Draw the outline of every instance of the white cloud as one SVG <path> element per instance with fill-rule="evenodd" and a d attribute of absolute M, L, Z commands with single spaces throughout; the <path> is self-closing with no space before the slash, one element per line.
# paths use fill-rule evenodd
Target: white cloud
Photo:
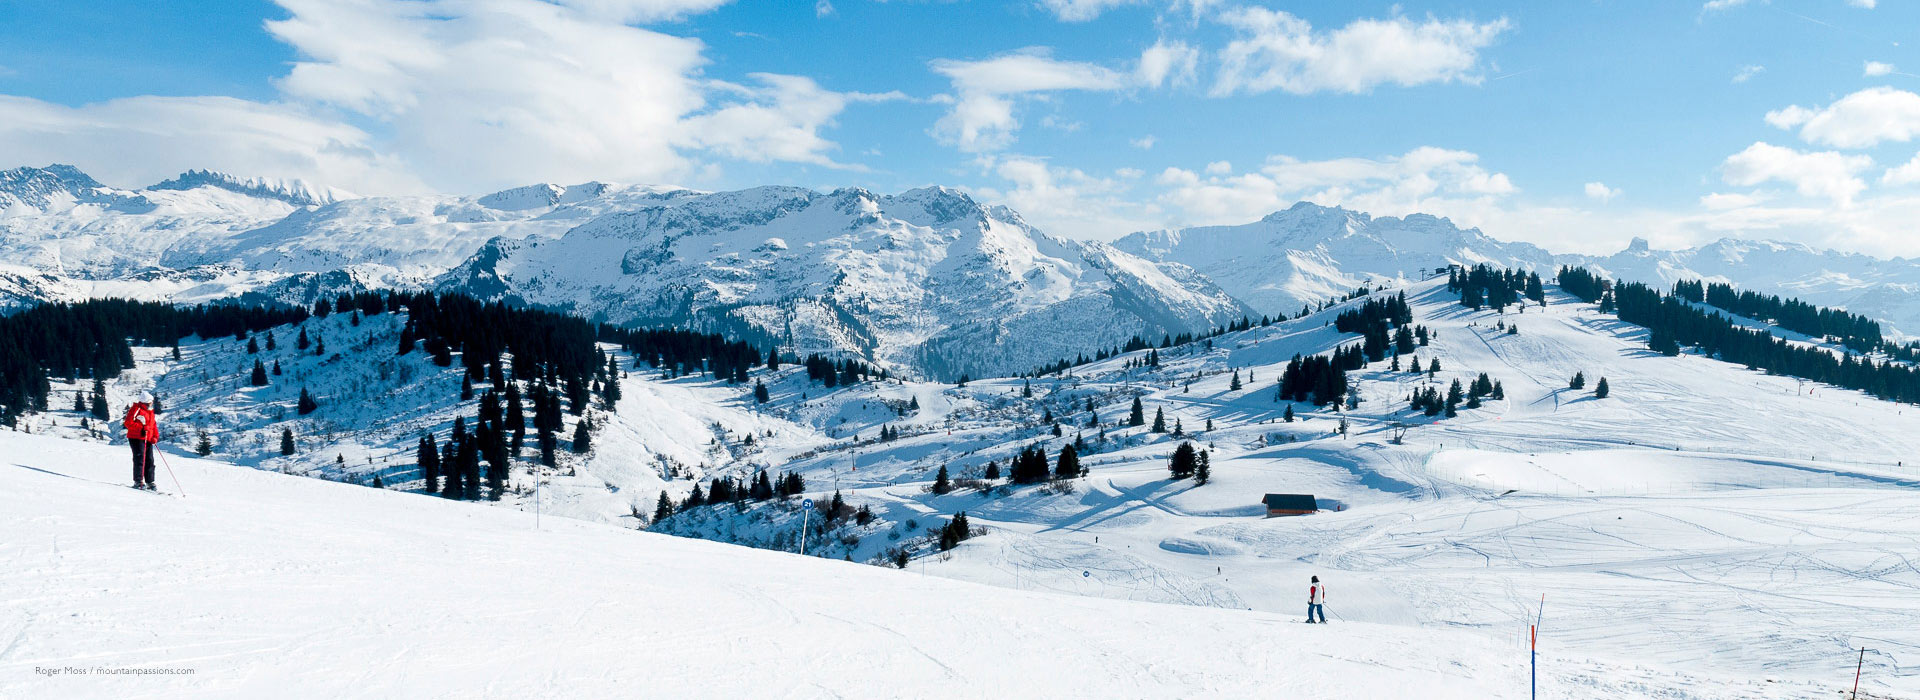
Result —
<path fill-rule="evenodd" d="M 1408 86 L 1437 82 L 1479 83 L 1479 53 L 1512 25 L 1504 18 L 1486 23 L 1430 18 L 1418 23 L 1398 15 L 1388 19 L 1360 19 L 1334 31 L 1317 33 L 1307 21 L 1282 11 L 1248 6 L 1226 9 L 1217 18 L 1236 31 L 1238 36 L 1219 52 L 1221 66 L 1212 89 L 1213 94 L 1260 93 L 1278 89 L 1297 94 L 1324 92 L 1362 93 L 1384 83 Z"/>
<path fill-rule="evenodd" d="M 1193 224 L 1220 224 L 1245 223 L 1302 200 L 1328 205 L 1340 205 L 1388 215 L 1428 212 L 1442 215 L 1478 211 L 1517 191 L 1505 174 L 1490 172 L 1478 165 L 1478 156 L 1472 153 L 1422 146 L 1399 156 L 1375 159 L 1347 158 L 1308 162 L 1285 156 L 1272 156 L 1256 171 L 1231 176 L 1209 166 L 1207 176 L 1173 166 L 1162 171 L 1155 182 L 1165 188 L 1159 200 L 1183 212 L 1182 222 Z"/>
<path fill-rule="evenodd" d="M 1123 167 L 1115 170 L 1115 175 L 1120 178 L 1130 180 L 1138 179 L 1144 175 L 1143 171 L 1135 168 L 1127 167 Z"/>
<path fill-rule="evenodd" d="M 703 13 L 729 3 L 732 0 L 557 0 L 557 4 L 574 8 L 587 17 L 623 24 L 675 19 L 691 15 Z M 284 5 L 289 3 L 282 0 L 275 0 Z"/>
<path fill-rule="evenodd" d="M 1136 79 L 1139 84 L 1151 87 L 1157 87 L 1171 80 L 1174 84 L 1185 84 L 1193 81 L 1200 52 L 1184 43 L 1159 41 L 1143 52 L 1136 68 Z"/>
<path fill-rule="evenodd" d="M 889 97 L 831 92 L 802 77 L 756 73 L 745 86 L 706 79 L 704 43 L 635 26 L 711 10 L 727 0 L 424 0 L 416 2 L 347 2 L 340 0 L 277 0 L 288 16 L 265 24 L 269 35 L 293 48 L 297 61 L 275 83 L 282 101 L 263 103 L 223 98 L 133 98 L 70 109 L 12 99 L 8 107 L 38 119 L 0 122 L 0 139 L 55 142 L 65 133 L 104 133 L 92 139 L 126 151 L 125 162 L 92 166 L 104 177 L 164 174 L 192 167 L 216 167 L 247 175 L 297 177 L 373 195 L 432 189 L 466 191 L 541 181 L 616 180 L 658 182 L 713 175 L 716 159 L 799 162 L 834 167 L 837 145 L 821 135 L 847 105 Z M 77 145 L 68 160 L 87 160 L 96 149 Z M 29 144 L 0 150 L 10 155 L 39 152 Z"/>
<path fill-rule="evenodd" d="M 1222 160 L 1209 163 L 1206 167 L 1206 172 L 1210 175 L 1226 175 L 1232 173 L 1232 166 L 1230 162 Z"/>
<path fill-rule="evenodd" d="M 1134 147 L 1143 150 L 1149 150 L 1153 148 L 1157 141 L 1156 137 L 1150 134 L 1139 138 L 1130 140 L 1129 143 Z"/>
<path fill-rule="evenodd" d="M 1724 210 L 1755 206 L 1763 202 L 1764 198 L 1754 194 L 1732 193 L 1710 193 L 1701 197 L 1699 201 L 1702 206 L 1710 210 Z"/>
<path fill-rule="evenodd" d="M 1877 0 L 1848 0 L 1849 5 L 1865 9 L 1874 9 L 1877 5 Z"/>
<path fill-rule="evenodd" d="M 1741 66 L 1733 77 L 1731 81 L 1736 84 L 1746 82 L 1765 71 L 1764 66 L 1753 64 Z"/>
<path fill-rule="evenodd" d="M 1584 193 L 1589 198 L 1605 203 L 1621 194 L 1621 190 L 1609 187 L 1602 182 L 1589 182 L 1584 184 Z"/>
<path fill-rule="evenodd" d="M 1703 11 L 1716 11 L 1728 9 L 1746 4 L 1749 0 L 1710 0 L 1703 5 Z"/>
<path fill-rule="evenodd" d="M 1875 77 L 1888 75 L 1896 72 L 1896 68 L 1891 64 L 1874 61 L 1867 61 L 1864 66 L 1863 73 L 1864 77 Z"/>
<path fill-rule="evenodd" d="M 1888 169 L 1880 179 L 1883 184 L 1896 186 L 1905 185 L 1920 184 L 1920 154 L 1916 154 L 1914 158 L 1903 165 Z"/>
<path fill-rule="evenodd" d="M 1039 6 L 1052 14 L 1061 21 L 1072 22 L 1082 22 L 1091 20 L 1110 9 L 1126 5 L 1141 4 L 1145 0 L 1039 0 Z"/>
<path fill-rule="evenodd" d="M 1033 47 L 979 61 L 936 59 L 929 66 L 952 82 L 955 95 L 949 98 L 952 109 L 935 123 L 932 134 L 942 142 L 970 152 L 988 152 L 1008 147 L 1021 124 L 1015 112 L 1018 99 L 1062 91 L 1109 92 L 1141 87 L 1156 87 L 1170 80 L 1178 82 L 1192 74 L 1197 52 L 1181 43 L 1158 43 L 1145 50 L 1133 70 L 1124 72 L 1092 63 L 1054 59 L 1049 48 Z"/>
<path fill-rule="evenodd" d="M 1796 191 L 1805 196 L 1826 198 L 1841 206 L 1850 205 L 1857 194 L 1866 189 L 1866 184 L 1857 174 L 1873 165 L 1872 158 L 1862 155 L 1848 155 L 1833 151 L 1817 152 L 1804 152 L 1761 142 L 1757 142 L 1742 151 L 1727 158 L 1721 168 L 1723 181 L 1736 186 L 1755 186 L 1772 180 L 1793 185 Z"/>
<path fill-rule="evenodd" d="M 1824 108 L 1810 109 L 1796 105 L 1769 112 L 1765 116 L 1767 123 L 1782 129 L 1800 128 L 1799 135 L 1804 141 L 1843 148 L 1866 148 L 1887 141 L 1908 141 L 1920 134 L 1920 95 L 1888 87 L 1875 87 L 1852 93 Z"/>
<path fill-rule="evenodd" d="M 1051 234 L 1084 239 L 1108 239 L 1133 231 L 1164 226 L 1158 206 L 1140 203 L 1128 195 L 1129 180 L 1139 176 L 1138 171 L 1115 173 L 1118 179 L 1095 176 L 1078 169 L 1053 166 L 1043 159 L 1024 155 L 987 155 L 977 161 L 983 172 L 1007 183 L 1005 188 L 974 188 L 973 193 L 981 199 L 1010 206 L 1041 229 Z"/>
<path fill-rule="evenodd" d="M 147 186 L 191 168 L 207 168 L 240 174 L 302 179 L 357 192 L 421 193 L 429 188 L 407 172 L 403 163 L 376 150 L 369 134 L 357 128 L 311 114 L 297 106 L 259 103 L 223 97 L 135 97 L 71 107 L 20 97 L 0 96 L 0 152 L 20 164 L 70 163 L 110 185 L 129 187 Z"/>
<path fill-rule="evenodd" d="M 816 17 L 826 17 L 832 15 L 835 9 L 829 0 L 817 0 L 815 7 L 815 11 Z"/>

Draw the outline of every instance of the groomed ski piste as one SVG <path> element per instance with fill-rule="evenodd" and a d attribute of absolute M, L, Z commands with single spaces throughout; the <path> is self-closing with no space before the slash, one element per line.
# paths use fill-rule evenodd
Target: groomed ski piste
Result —
<path fill-rule="evenodd" d="M 1434 340 L 1413 354 L 1445 367 L 1433 378 L 1374 366 L 1350 374 L 1364 401 L 1344 413 L 1273 401 L 1287 359 L 1359 341 L 1326 325 L 1341 308 L 1161 351 L 1160 368 L 1128 367 L 1144 350 L 1037 379 L 868 383 L 828 391 L 792 367 L 764 377 L 774 400 L 756 406 L 748 387 L 634 371 L 588 454 L 549 472 L 536 495 L 521 472 L 499 508 L 282 475 L 387 476 L 388 490 L 412 489 L 399 466 L 418 431 L 468 409 L 426 398 L 321 410 L 339 437 L 290 459 L 262 455 L 239 436 L 208 460 L 188 458 L 183 439 L 165 449 L 189 497 L 161 499 L 124 488 L 126 446 L 82 438 L 64 418 L 49 416 L 33 435 L 0 432 L 0 560 L 0 697 L 248 696 L 290 687 L 294 696 L 970 697 L 990 693 L 1025 697 L 1528 697 L 1526 628 L 1545 599 L 1540 645 L 1540 697 L 1801 698 L 1845 692 L 1866 647 L 1862 688 L 1877 697 L 1920 697 L 1920 549 L 1920 465 L 1913 465 L 1920 419 L 1909 407 L 1696 356 L 1649 353 L 1644 332 L 1550 288 L 1547 308 L 1468 311 L 1435 280 L 1402 288 Z M 800 471 L 814 500 L 839 492 L 878 518 L 796 555 L 691 539 L 697 537 L 793 550 L 798 499 L 683 513 L 634 532 L 662 489 L 678 500 L 699 480 L 764 468 Z M 1089 473 L 1064 493 L 1035 486 L 928 493 L 940 465 L 960 480 L 1037 443 L 1053 454 L 1082 436 Z M 185 344 L 180 362 L 151 352 L 112 391 L 216 381 L 245 369 L 231 339 Z M 182 397 L 163 418 L 277 433 L 275 387 Z M 1502 383 L 1506 397 L 1442 420 L 1408 413 L 1406 395 L 1483 372 Z M 920 547 L 905 571 L 863 564 L 916 541 L 960 510 L 984 532 L 946 554 Z M 195 667 L 193 677 L 73 677 L 32 672 L 77 661 L 98 667 Z M 1165 458 L 1183 438 L 1211 451 L 1213 481 L 1168 480 Z M 1263 518 L 1263 493 L 1312 493 L 1325 511 L 1305 517 Z M 458 369 L 424 368 L 397 391 L 439 397 L 458 387 Z M 1135 396 L 1189 433 L 1179 437 L 1123 425 Z M 1301 625 L 1309 575 L 1328 582 L 1330 626 Z M 317 385 L 351 381 L 335 366 L 287 368 Z M 374 316 L 361 352 L 391 357 Z M 899 440 L 872 441 L 882 424 L 902 430 Z M 1045 410 L 1064 423 L 1058 438 L 1038 418 Z M 1090 397 L 1105 428 L 1085 427 Z M 1592 396 L 1604 376 L 1612 396 Z"/>

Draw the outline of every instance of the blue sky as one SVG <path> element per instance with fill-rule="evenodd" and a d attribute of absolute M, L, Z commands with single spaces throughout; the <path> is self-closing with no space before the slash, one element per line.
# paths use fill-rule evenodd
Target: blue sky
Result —
<path fill-rule="evenodd" d="M 1920 255 L 1919 77 L 1920 15 L 1910 4 L 1864 0 L 1715 0 L 1703 2 L 1236 2 L 1232 0 L 736 0 L 227 0 L 200 2 L 0 3 L 0 167 L 70 161 L 112 185 L 140 186 L 192 167 L 310 180 L 366 194 L 475 193 L 538 181 L 660 182 L 715 189 L 774 183 L 887 191 L 942 183 L 1015 208 L 1050 233 L 1105 239 L 1143 228 L 1244 222 L 1302 199 L 1396 216 L 1420 210 L 1557 250 L 1603 252 L 1639 235 L 1671 248 L 1728 236 L 1776 238 L 1881 255 Z"/>

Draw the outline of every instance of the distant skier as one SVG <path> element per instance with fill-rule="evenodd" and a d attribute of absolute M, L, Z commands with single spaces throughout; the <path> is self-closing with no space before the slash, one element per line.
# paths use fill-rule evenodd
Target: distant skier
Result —
<path fill-rule="evenodd" d="M 134 404 L 128 408 L 123 421 L 132 453 L 132 461 L 135 488 L 154 490 L 154 444 L 159 438 L 156 415 L 151 408 L 153 398 L 150 393 L 142 392 Z"/>
<path fill-rule="evenodd" d="M 1321 583 L 1316 575 L 1312 577 L 1309 592 L 1308 616 L 1306 622 L 1310 624 L 1315 623 L 1316 613 L 1319 618 L 1318 623 L 1326 623 L 1323 606 L 1326 594 L 1326 586 Z"/>

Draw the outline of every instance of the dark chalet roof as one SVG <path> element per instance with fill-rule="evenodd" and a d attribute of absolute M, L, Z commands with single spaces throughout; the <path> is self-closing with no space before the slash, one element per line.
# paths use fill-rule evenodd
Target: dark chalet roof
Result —
<path fill-rule="evenodd" d="M 1303 494 L 1266 494 L 1262 501 L 1269 510 L 1287 510 L 1314 511 L 1318 510 L 1314 496 Z"/>

